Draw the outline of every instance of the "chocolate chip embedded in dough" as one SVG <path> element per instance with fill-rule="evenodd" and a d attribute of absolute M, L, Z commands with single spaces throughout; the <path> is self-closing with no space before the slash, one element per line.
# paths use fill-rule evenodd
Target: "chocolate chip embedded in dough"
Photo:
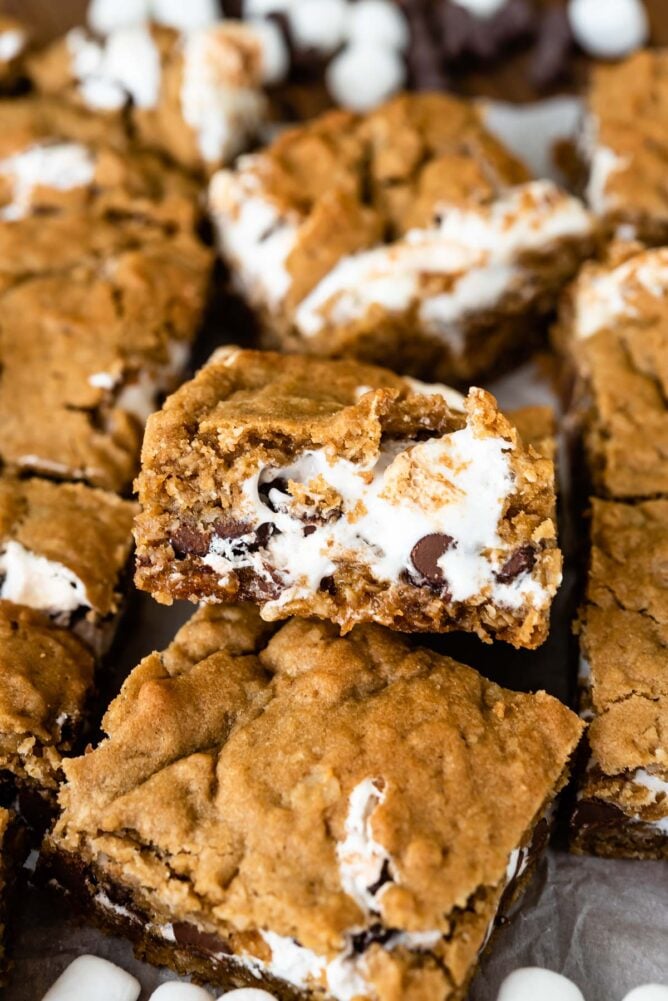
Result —
<path fill-rule="evenodd" d="M 396 934 L 396 929 L 388 928 L 379 923 L 374 923 L 367 930 L 351 935 L 351 943 L 354 952 L 360 954 L 367 950 L 372 944 L 377 943 L 381 945 L 385 944 L 392 936 Z"/>
<path fill-rule="evenodd" d="M 583 830 L 589 828 L 605 828 L 616 827 L 622 824 L 628 824 L 629 819 L 620 808 L 613 804 L 601 800 L 591 799 L 581 799 L 577 803 L 571 819 L 571 826 L 576 830 Z"/>
<path fill-rule="evenodd" d="M 388 883 L 394 881 L 390 869 L 388 860 L 386 858 L 382 864 L 381 871 L 377 880 L 366 888 L 370 895 L 375 896 L 382 887 Z"/>
<path fill-rule="evenodd" d="M 531 546 L 523 546 L 512 555 L 495 575 L 498 582 L 504 584 L 510 583 L 520 575 L 533 569 L 536 561 L 536 554 L 535 549 Z"/>
<path fill-rule="evenodd" d="M 224 516 L 216 521 L 213 526 L 213 531 L 217 537 L 227 539 L 238 539 L 251 533 L 253 528 L 247 523 Z"/>
<path fill-rule="evenodd" d="M 446 534 L 434 533 L 423 537 L 415 544 L 411 552 L 411 560 L 415 568 L 425 579 L 434 584 L 444 584 L 445 580 L 442 570 L 438 565 L 438 560 L 452 547 L 456 544 L 454 539 Z"/>
<path fill-rule="evenodd" d="M 171 535 L 169 541 L 177 557 L 182 558 L 186 556 L 191 555 L 202 557 L 208 552 L 210 543 L 210 535 L 207 531 L 190 527 L 186 525 L 181 525 Z"/>
<path fill-rule="evenodd" d="M 172 926 L 173 933 L 177 944 L 188 948 L 205 955 L 231 954 L 231 948 L 215 934 L 202 931 L 189 922 L 175 922 Z"/>
<path fill-rule="evenodd" d="M 261 500 L 269 509 L 276 513 L 279 509 L 275 503 L 269 497 L 270 492 L 275 489 L 281 493 L 289 496 L 288 487 L 288 481 L 282 477 L 278 477 L 270 481 L 260 484 L 258 491 Z"/>

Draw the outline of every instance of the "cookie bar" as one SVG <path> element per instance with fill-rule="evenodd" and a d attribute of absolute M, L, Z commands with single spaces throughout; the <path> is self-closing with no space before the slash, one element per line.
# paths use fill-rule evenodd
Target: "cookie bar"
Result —
<path fill-rule="evenodd" d="M 374 621 L 404 631 L 465 629 L 527 647 L 539 646 L 547 632 L 550 604 L 562 577 L 554 518 L 554 471 L 552 462 L 524 444 L 489 394 L 475 389 L 464 399 L 445 387 L 427 386 L 354 361 L 332 361 L 223 348 L 148 423 L 138 486 L 141 509 L 136 525 L 138 586 L 165 603 L 175 598 L 210 601 L 253 600 L 267 619 L 310 614 L 337 622 L 346 630 L 357 622 Z"/>
<path fill-rule="evenodd" d="M 550 308 L 561 285 L 575 271 L 591 242 L 591 220 L 581 203 L 548 181 L 530 181 L 525 170 L 484 128 L 475 108 L 445 95 L 403 95 L 364 118 L 337 111 L 284 134 L 263 152 L 241 159 L 237 168 L 216 173 L 210 185 L 209 206 L 221 250 L 237 285 L 259 315 L 267 343 L 288 350 L 328 356 L 346 355 L 387 364 L 395 370 L 450 382 L 469 380 L 496 367 L 510 352 L 522 349 L 535 337 L 537 321 Z"/>
<path fill-rule="evenodd" d="M 668 500 L 650 500 L 633 505 L 594 499 L 592 519 L 592 550 L 585 606 L 581 612 L 582 690 L 582 712 L 591 721 L 588 728 L 589 758 L 572 818 L 572 842 L 574 850 L 611 857 L 668 858 L 668 594 L 666 563 L 668 556 Z"/>
<path fill-rule="evenodd" d="M 81 28 L 76 28 L 31 62 L 32 76 L 39 91 L 70 100 L 96 114 L 118 118 L 128 111 L 134 132 L 142 145 L 160 150 L 188 169 L 209 171 L 228 161 L 251 144 L 265 118 L 265 99 L 261 90 L 263 75 L 263 49 L 260 37 L 250 28 L 234 22 L 222 22 L 183 33 L 162 25 L 137 25 L 117 28 L 104 37 L 96 36 Z"/>
<path fill-rule="evenodd" d="M 635 244 L 620 243 L 611 248 L 609 261 L 587 264 L 564 299 L 555 340 L 570 361 L 575 377 L 572 409 L 581 427 L 594 493 L 620 500 L 668 495 L 668 364 L 668 253 L 667 249 L 646 250 Z"/>
<path fill-rule="evenodd" d="M 666 158 L 664 135 L 668 119 L 668 49 L 641 51 L 619 64 L 598 66 L 594 72 L 589 97 L 588 119 L 582 138 L 582 148 L 589 172 L 586 194 L 589 205 L 611 233 L 620 230 L 626 236 L 632 236 L 652 244 L 665 244 L 668 240 L 668 197 L 663 180 Z"/>
<path fill-rule="evenodd" d="M 22 812 L 32 820 L 43 821 L 45 810 L 54 807 L 63 755 L 72 751 L 82 730 L 94 682 L 94 660 L 90 651 L 72 632 L 56 625 L 42 612 L 0 599 L 0 796 L 7 802 L 18 794 Z"/>
<path fill-rule="evenodd" d="M 108 492 L 78 484 L 57 483 L 35 478 L 28 479 L 0 476 L 0 598 L 43 611 L 55 624 L 70 628 L 100 657 L 110 646 L 124 601 L 132 537 L 131 531 L 135 505 Z"/>
<path fill-rule="evenodd" d="M 82 264 L 63 274 L 47 275 L 21 283 L 0 296 L 0 459 L 9 471 L 40 473 L 63 479 L 75 479 L 118 492 L 127 488 L 135 474 L 145 419 L 157 404 L 159 396 L 175 387 L 188 363 L 191 345 L 200 323 L 207 294 L 210 252 L 184 233 L 93 263 Z"/>
<path fill-rule="evenodd" d="M 463 999 L 478 956 L 498 919 L 525 882 L 546 827 L 544 817 L 563 782 L 582 727 L 576 716 L 550 696 L 508 693 L 457 662 L 420 648 L 377 626 L 359 626 L 344 640 L 333 625 L 294 619 L 276 632 L 248 605 L 199 610 L 164 653 L 150 655 L 130 676 L 103 721 L 108 738 L 86 756 L 66 762 L 61 818 L 47 841 L 46 875 L 65 888 L 109 930 L 128 935 L 148 959 L 223 986 L 266 986 L 281 998 Z"/>

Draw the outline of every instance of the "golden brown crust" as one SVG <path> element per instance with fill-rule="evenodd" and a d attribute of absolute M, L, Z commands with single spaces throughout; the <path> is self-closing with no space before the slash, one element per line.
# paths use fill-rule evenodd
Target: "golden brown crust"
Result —
<path fill-rule="evenodd" d="M 454 661 L 418 648 L 379 627 L 360 627 L 343 640 L 330 625 L 293 620 L 273 634 L 252 608 L 211 607 L 198 612 L 163 655 L 152 654 L 134 671 L 104 719 L 108 738 L 94 752 L 66 763 L 68 782 L 62 794 L 64 811 L 50 846 L 92 865 L 160 923 L 186 921 L 227 941 L 235 951 L 270 961 L 272 951 L 257 932 L 270 929 L 331 960 L 344 946 L 346 931 L 382 921 L 384 927 L 412 931 L 439 929 L 445 936 L 424 953 L 370 945 L 366 974 L 380 999 L 452 997 L 469 976 L 505 883 L 509 853 L 520 845 L 552 796 L 582 728 L 571 712 L 543 692 L 535 696 L 507 693 Z M 378 898 L 379 915 L 366 914 L 342 886 L 336 848 L 345 840 L 350 793 L 368 778 L 376 781 L 384 799 L 373 811 L 373 837 L 388 853 L 396 875 Z"/>

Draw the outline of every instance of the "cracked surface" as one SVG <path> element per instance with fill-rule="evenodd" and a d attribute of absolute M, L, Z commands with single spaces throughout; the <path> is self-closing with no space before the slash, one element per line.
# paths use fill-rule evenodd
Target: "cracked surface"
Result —
<path fill-rule="evenodd" d="M 622 849 L 618 840 L 612 840 L 606 853 L 606 828 L 601 832 L 584 824 L 580 834 L 580 847 L 591 847 L 590 837 L 599 853 L 668 857 L 668 653 L 668 500 L 657 500 L 631 505 L 594 499 L 592 519 L 592 550 L 586 602 L 581 614 L 581 651 L 592 672 L 586 701 L 594 715 L 587 734 L 591 751 L 590 764 L 581 784 L 581 797 L 617 807 L 621 814 L 607 823 L 621 830 Z M 662 793 L 635 778 L 638 768 L 666 785 Z M 643 829 L 643 824 L 660 825 L 651 832 Z"/>
<path fill-rule="evenodd" d="M 351 931 L 372 933 L 357 940 L 367 986 L 359 996 L 386 1000 L 461 997 L 503 892 L 510 852 L 525 841 L 558 788 L 582 727 L 572 712 L 546 694 L 511 694 L 484 680 L 474 671 L 375 626 L 356 628 L 345 640 L 329 625 L 295 619 L 276 631 L 248 605 L 199 610 L 164 653 L 150 655 L 134 670 L 104 719 L 107 738 L 94 751 L 65 764 L 68 782 L 62 793 L 63 815 L 49 841 L 49 853 L 93 872 L 107 895 L 126 909 L 108 917 L 127 926 L 134 910 L 145 918 L 144 934 L 169 926 L 183 948 L 190 927 L 190 951 L 171 946 L 163 959 L 190 969 L 209 950 L 209 962 L 197 968 L 220 983 L 244 982 L 244 965 L 237 959 L 220 972 L 225 950 L 270 967 L 285 939 L 329 963 L 352 945 Z M 343 890 L 336 849 L 345 839 L 351 791 L 371 778 L 384 795 L 369 817 L 373 836 L 391 858 L 391 880 L 373 888 L 378 913 L 366 912 Z M 382 930 L 413 932 L 440 932 L 423 951 L 383 943 Z M 321 975 L 295 988 L 284 982 L 282 997 L 334 994 Z"/>
<path fill-rule="evenodd" d="M 451 409 L 443 395 L 426 392 L 386 370 L 347 361 L 330 361 L 222 348 L 192 381 L 172 396 L 147 425 L 138 488 L 142 508 L 136 524 L 137 584 L 165 603 L 177 598 L 214 601 L 251 600 L 260 604 L 267 619 L 307 614 L 335 621 L 347 629 L 357 622 L 374 621 L 405 631 L 473 630 L 488 641 L 494 635 L 520 646 L 536 646 L 545 638 L 551 599 L 559 583 L 561 563 L 554 520 L 554 472 L 546 441 L 544 410 L 524 417 L 525 426 L 536 420 L 538 451 L 523 442 L 486 392 L 473 389 L 463 409 Z M 345 515 L 342 497 L 330 487 L 333 466 L 325 460 L 322 476 L 291 481 L 291 518 L 276 531 L 266 524 L 273 510 L 270 494 L 249 515 L 247 484 L 266 474 L 269 480 L 306 453 L 324 454 L 334 462 L 347 462 L 337 489 L 344 491 L 394 445 L 400 450 L 384 487 L 391 519 L 401 507 L 403 522 L 386 531 L 410 537 L 411 563 L 386 534 L 369 557 L 366 538 L 376 529 L 358 521 L 370 511 L 383 511 L 372 496 Z M 458 539 L 434 535 L 432 510 L 474 511 L 480 491 L 488 491 L 500 514 L 493 527 L 496 582 L 478 583 L 478 563 L 458 563 L 449 582 L 434 562 L 443 548 L 475 553 L 477 528 L 458 520 Z M 502 449 L 509 477 L 487 482 L 488 470 L 467 489 L 462 478 L 480 441 Z M 259 554 L 248 567 L 232 558 L 217 572 L 208 557 L 216 538 L 236 540 L 253 530 L 256 542 L 239 542 Z M 294 581 L 292 565 L 271 547 L 273 537 L 295 531 L 300 555 Z M 298 505 L 306 501 L 312 525 L 338 524 L 343 541 L 337 551 L 326 532 L 303 545 L 301 540 L 316 531 L 300 517 Z M 437 472 L 422 467 L 421 453 L 410 449 L 429 439 L 446 453 L 432 460 Z M 460 459 L 448 450 L 456 432 L 463 428 L 473 439 Z M 497 585 L 518 582 L 532 590 L 510 595 Z M 454 578 L 462 581 L 462 598 L 451 594 Z M 413 516 L 420 518 L 418 530 L 405 522 Z"/>
<path fill-rule="evenodd" d="M 77 479 L 116 491 L 126 489 L 135 472 L 145 417 L 140 407 L 151 409 L 158 402 L 150 396 L 169 389 L 179 377 L 200 320 L 206 294 L 209 253 L 184 234 L 109 258 L 101 266 L 82 265 L 69 271 L 65 283 L 60 275 L 34 278 L 3 294 L 0 309 L 0 457 L 8 470 L 38 472 L 59 478 Z M 131 386 L 147 387 L 140 405 L 130 399 L 127 391 Z M 174 365 L 174 345 L 181 345 L 179 364 Z"/>
<path fill-rule="evenodd" d="M 668 253 L 664 250 L 646 250 L 633 243 L 619 243 L 612 246 L 608 260 L 602 264 L 588 263 L 564 298 L 556 338 L 569 357 L 577 377 L 573 405 L 582 428 L 590 473 L 596 493 L 619 500 L 668 495 Z"/>
<path fill-rule="evenodd" d="M 611 233 L 621 225 L 631 227 L 639 239 L 652 244 L 664 244 L 668 235 L 668 196 L 665 185 L 665 174 L 668 161 L 668 145 L 666 141 L 666 126 L 668 122 L 668 52 L 661 50 L 643 50 L 618 63 L 599 64 L 594 67 L 589 97 L 590 131 L 585 150 L 591 170 L 588 192 L 591 206 L 604 220 Z"/>
<path fill-rule="evenodd" d="M 590 224 L 579 203 L 548 184 L 531 185 L 525 169 L 486 131 L 474 106 L 443 94 L 400 96 L 363 118 L 338 110 L 282 135 L 261 153 L 240 160 L 235 170 L 219 172 L 210 183 L 209 206 L 222 250 L 243 293 L 260 314 L 268 345 L 326 356 L 350 356 L 447 381 L 469 381 L 530 340 L 538 317 L 551 307 L 557 289 L 573 274 L 591 239 Z M 504 237 L 530 215 L 531 244 L 505 252 Z M 353 256 L 377 247 L 380 257 L 367 264 Z M 549 236 L 550 219 L 570 219 Z M 351 266 L 342 274 L 336 266 Z"/>
<path fill-rule="evenodd" d="M 55 798 L 63 754 L 70 752 L 84 721 L 86 703 L 93 689 L 94 664 L 92 654 L 70 631 L 56 627 L 44 614 L 0 600 L 0 774 L 2 781 L 23 790 L 35 790 L 46 797 Z"/>

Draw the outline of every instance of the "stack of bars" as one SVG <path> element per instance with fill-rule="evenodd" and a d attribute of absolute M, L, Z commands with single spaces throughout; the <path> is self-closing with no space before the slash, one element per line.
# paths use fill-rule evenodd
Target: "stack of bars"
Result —
<path fill-rule="evenodd" d="M 586 265 L 565 297 L 555 338 L 572 375 L 574 420 L 581 433 L 586 473 L 592 491 L 589 573 L 578 625 L 581 654 L 580 683 L 581 714 L 588 722 L 588 756 L 572 819 L 573 849 L 611 857 L 668 858 L 668 478 L 668 249 L 668 202 L 663 184 L 663 156 L 656 142 L 656 129 L 665 126 L 668 109 L 668 53 L 644 52 L 619 67 L 599 70 L 594 83 L 587 140 L 592 169 L 588 195 L 614 238 L 603 261 Z"/>

